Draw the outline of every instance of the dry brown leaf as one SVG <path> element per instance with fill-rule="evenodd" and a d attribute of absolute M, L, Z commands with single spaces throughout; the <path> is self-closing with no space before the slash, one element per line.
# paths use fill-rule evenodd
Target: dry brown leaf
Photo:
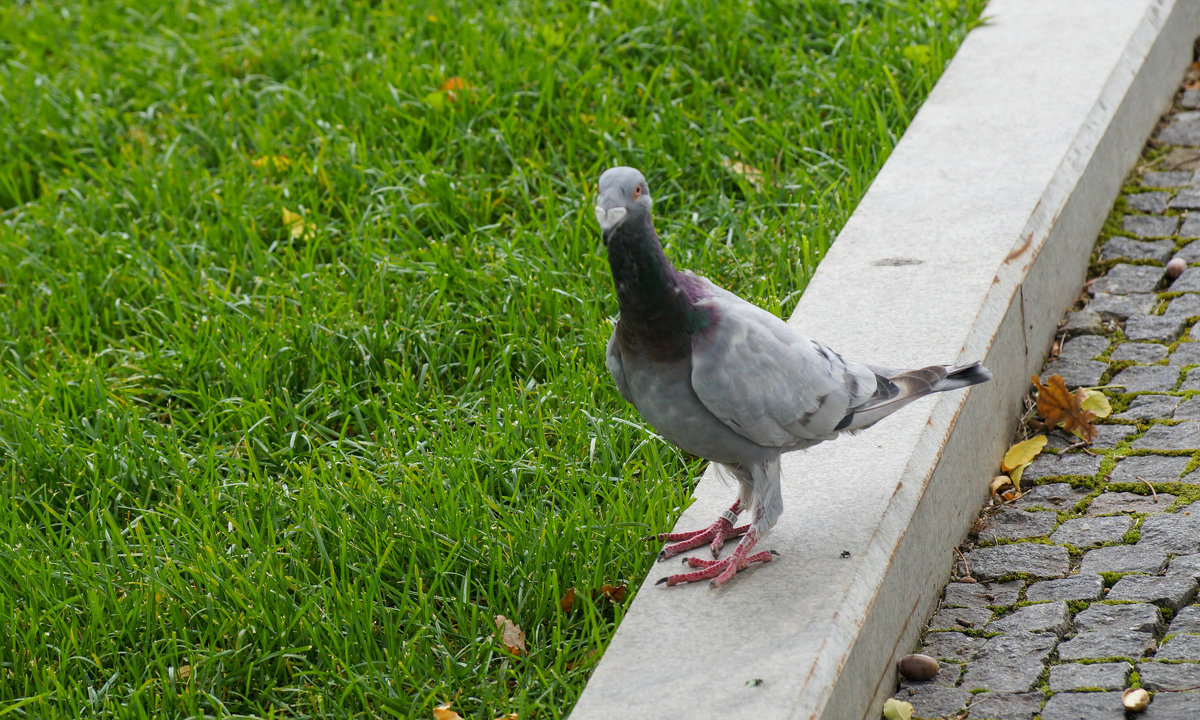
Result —
<path fill-rule="evenodd" d="M 605 583 L 599 590 L 599 594 L 614 602 L 619 603 L 625 599 L 627 592 L 627 586 L 623 584 L 617 586 L 613 586 Z"/>
<path fill-rule="evenodd" d="M 728 158 L 723 158 L 721 162 L 724 168 L 738 175 L 757 188 L 761 187 L 763 183 L 763 176 L 762 171 L 755 167 L 739 160 L 732 160 Z"/>
<path fill-rule="evenodd" d="M 461 716 L 456 712 L 450 709 L 452 704 L 448 703 L 444 703 L 444 704 L 437 706 L 433 709 L 433 716 L 434 720 L 463 720 Z"/>
<path fill-rule="evenodd" d="M 458 91 L 464 91 L 474 89 L 464 80 L 458 76 L 452 76 L 443 82 L 439 89 L 440 92 L 444 93 L 446 100 L 452 103 L 456 102 L 458 98 Z"/>
<path fill-rule="evenodd" d="M 570 587 L 559 600 L 559 607 L 562 612 L 570 612 L 573 606 L 576 591 L 574 587 Z"/>
<path fill-rule="evenodd" d="M 990 493 L 995 494 L 1006 485 L 1010 485 L 1012 481 L 1007 475 L 997 475 L 992 479 L 990 486 Z"/>
<path fill-rule="evenodd" d="M 503 615 L 497 615 L 494 619 L 496 626 L 500 633 L 500 639 L 502 643 L 507 650 L 515 655 L 524 655 L 526 651 L 525 640 L 525 635 L 521 628 Z"/>
<path fill-rule="evenodd" d="M 1032 380 L 1038 390 L 1037 411 L 1049 427 L 1054 427 L 1061 424 L 1068 432 L 1074 433 L 1086 442 L 1091 443 L 1097 435 L 1097 429 L 1090 423 L 1095 414 L 1082 408 L 1082 404 L 1087 398 L 1087 392 L 1081 388 L 1074 393 L 1067 390 L 1064 379 L 1055 373 L 1048 378 L 1046 384 L 1042 385 L 1038 376 L 1032 376 Z"/>
<path fill-rule="evenodd" d="M 189 663 L 178 667 L 176 671 L 177 677 L 182 680 L 186 680 L 190 678 L 192 673 L 192 668 Z"/>
<path fill-rule="evenodd" d="M 498 716 L 495 720 L 519 720 L 519 716 L 518 713 L 513 712 L 502 716 Z"/>

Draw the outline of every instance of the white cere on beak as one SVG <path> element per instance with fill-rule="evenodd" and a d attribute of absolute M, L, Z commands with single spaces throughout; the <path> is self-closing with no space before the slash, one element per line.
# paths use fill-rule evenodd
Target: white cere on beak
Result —
<path fill-rule="evenodd" d="M 624 207 L 615 207 L 606 209 L 596 205 L 595 212 L 597 221 L 603 231 L 607 231 L 616 225 L 624 218 L 628 210 Z"/>

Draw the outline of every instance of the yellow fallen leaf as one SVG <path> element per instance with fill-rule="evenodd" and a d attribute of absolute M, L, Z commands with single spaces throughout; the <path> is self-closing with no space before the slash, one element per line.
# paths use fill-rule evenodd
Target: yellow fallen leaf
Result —
<path fill-rule="evenodd" d="M 1086 398 L 1081 404 L 1082 409 L 1093 413 L 1096 418 L 1107 418 L 1112 412 L 1112 407 L 1107 397 L 1102 391 L 1094 389 L 1085 390 Z"/>
<path fill-rule="evenodd" d="M 913 708 L 912 704 L 907 702 L 898 700 L 894 698 L 890 698 L 885 701 L 883 709 L 883 715 L 886 720 L 912 720 Z"/>
<path fill-rule="evenodd" d="M 516 655 L 522 655 L 526 653 L 525 640 L 525 635 L 521 628 L 503 615 L 497 615 L 494 619 L 497 628 L 500 632 L 500 639 L 505 648 L 510 652 Z"/>
<path fill-rule="evenodd" d="M 1006 453 L 1002 461 L 1001 470 L 1007 472 L 1032 461 L 1046 445 L 1048 438 L 1044 435 L 1038 435 L 1013 445 Z"/>
<path fill-rule="evenodd" d="M 1005 475 L 996 475 L 990 484 L 990 494 L 996 494 L 1001 489 L 1012 482 L 1009 476 Z"/>
<path fill-rule="evenodd" d="M 1020 492 L 1020 482 L 1025 468 L 1030 464 L 1026 463 L 1015 468 L 1009 472 L 1009 476 L 1011 479 L 1014 486 L 1014 490 L 1018 493 Z M 1010 499 L 1006 497 L 1005 500 Z"/>
<path fill-rule="evenodd" d="M 452 704 L 446 703 L 438 706 L 433 709 L 433 716 L 434 720 L 463 720 L 461 716 L 456 712 L 450 709 Z"/>
<path fill-rule="evenodd" d="M 294 239 L 299 239 L 304 238 L 311 234 L 311 228 L 308 227 L 302 215 L 293 212 L 285 208 L 281 208 L 283 225 L 287 228 L 290 236 Z"/>

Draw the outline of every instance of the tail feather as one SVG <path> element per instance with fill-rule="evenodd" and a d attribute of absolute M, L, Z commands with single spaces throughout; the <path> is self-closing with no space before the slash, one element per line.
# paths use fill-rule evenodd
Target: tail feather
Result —
<path fill-rule="evenodd" d="M 877 392 L 864 403 L 851 411 L 838 426 L 839 430 L 855 430 L 867 427 L 914 401 L 929 394 L 963 388 L 991 380 L 992 374 L 983 366 L 979 362 L 953 368 L 945 366 L 931 366 L 912 370 L 896 371 L 876 369 Z"/>

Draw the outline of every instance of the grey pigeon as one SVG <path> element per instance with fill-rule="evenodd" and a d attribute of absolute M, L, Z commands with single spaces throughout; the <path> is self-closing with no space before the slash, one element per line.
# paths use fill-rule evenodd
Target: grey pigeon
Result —
<path fill-rule="evenodd" d="M 863 429 L 920 397 L 989 381 L 991 373 L 977 362 L 960 367 L 933 366 L 912 370 L 885 369 L 846 359 L 818 341 L 807 339 L 780 318 L 688 271 L 676 270 L 664 253 L 651 219 L 652 202 L 644 176 L 634 168 L 615 167 L 601 174 L 595 211 L 607 252 L 621 314 L 607 346 L 606 364 L 621 395 L 667 440 L 690 453 L 718 464 L 739 483 L 739 499 L 709 527 L 693 532 L 658 535 L 659 540 L 678 541 L 660 551 L 659 560 L 708 543 L 714 559 L 688 558 L 685 562 L 698 570 L 663 578 L 668 585 L 709 579 L 715 588 L 751 563 L 771 561 L 774 551 L 750 552 L 781 515 L 780 454 L 806 448 L 843 433 Z M 731 556 L 717 560 L 726 538 L 742 536 Z M 741 511 L 749 511 L 751 523 L 737 528 L 734 524 Z"/>

